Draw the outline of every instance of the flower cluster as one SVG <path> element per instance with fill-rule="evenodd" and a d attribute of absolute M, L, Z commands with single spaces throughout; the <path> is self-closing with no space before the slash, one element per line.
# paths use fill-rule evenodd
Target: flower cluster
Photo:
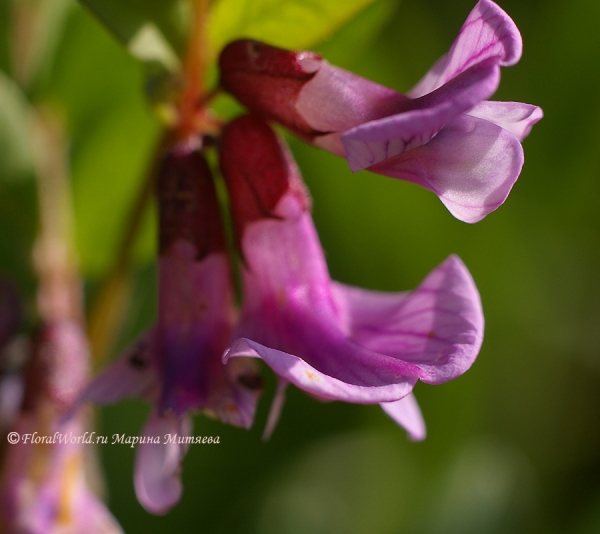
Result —
<path fill-rule="evenodd" d="M 523 165 L 522 140 L 542 114 L 538 107 L 520 103 L 487 101 L 499 85 L 500 67 L 516 64 L 522 51 L 519 32 L 509 17 L 491 0 L 481 0 L 472 11 L 450 50 L 413 89 L 404 95 L 333 66 L 312 52 L 292 52 L 247 39 L 231 43 L 220 53 L 220 86 L 248 108 L 249 113 L 229 122 L 217 136 L 220 170 L 226 184 L 241 276 L 241 306 L 236 310 L 231 273 L 235 265 L 226 243 L 222 214 L 205 154 L 211 144 L 201 135 L 190 135 L 168 148 L 159 170 L 156 188 L 159 208 L 158 315 L 155 326 L 87 387 L 81 399 L 104 403 L 128 396 L 142 396 L 155 406 L 143 432 L 148 435 L 191 433 L 190 411 L 201 411 L 243 428 L 251 427 L 262 386 L 255 359 L 262 359 L 278 376 L 278 386 L 265 433 L 271 434 L 282 406 L 286 386 L 291 383 L 316 398 L 380 406 L 417 441 L 425 436 L 424 422 L 412 391 L 418 380 L 436 385 L 460 376 L 473 364 L 482 343 L 484 323 L 479 294 L 467 269 L 457 256 L 450 256 L 410 292 L 386 293 L 346 286 L 331 279 L 311 215 L 311 201 L 291 153 L 269 122 L 275 121 L 303 139 L 347 159 L 353 171 L 364 169 L 416 183 L 435 192 L 453 215 L 469 223 L 480 220 L 505 200 Z M 147 442 L 138 448 L 134 482 L 139 500 L 150 512 L 163 513 L 176 503 L 181 493 L 180 472 L 185 446 Z"/>
<path fill-rule="evenodd" d="M 486 100 L 498 89 L 501 66 L 512 66 L 520 59 L 522 44 L 519 32 L 512 20 L 491 0 L 481 0 L 471 12 L 448 53 L 439 59 L 419 83 L 405 95 L 329 64 L 318 55 L 310 52 L 290 52 L 245 39 L 229 44 L 221 54 L 220 63 L 223 86 L 256 113 L 280 123 L 295 133 L 314 144 L 346 158 L 353 172 L 363 169 L 415 183 L 436 193 L 453 215 L 466 222 L 477 222 L 503 203 L 520 173 L 523 162 L 523 152 L 520 142 L 542 116 L 540 107 L 514 102 L 495 102 Z"/>

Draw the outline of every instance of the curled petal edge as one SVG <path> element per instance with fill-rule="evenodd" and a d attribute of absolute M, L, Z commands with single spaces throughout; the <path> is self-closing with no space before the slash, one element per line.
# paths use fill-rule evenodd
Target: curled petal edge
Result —
<path fill-rule="evenodd" d="M 390 293 L 361 289 L 334 282 L 332 288 L 334 297 L 345 318 L 351 338 L 358 344 L 372 351 L 397 358 L 420 368 L 422 374 L 420 380 L 426 383 L 439 384 L 453 379 L 464 373 L 472 364 L 477 356 L 483 340 L 484 318 L 479 293 L 470 273 L 458 256 L 451 255 L 428 275 L 415 290 L 407 293 Z"/>
<path fill-rule="evenodd" d="M 462 114 L 445 127 L 427 144 L 369 167 L 369 171 L 414 183 L 434 192 L 456 218 L 468 223 L 476 223 L 503 204 L 519 176 L 524 161 L 523 150 L 519 140 L 510 132 L 491 122 Z"/>
<path fill-rule="evenodd" d="M 374 404 L 395 401 L 407 395 L 413 389 L 418 377 L 399 377 L 397 383 L 381 386 L 362 386 L 349 384 L 319 371 L 298 357 L 278 350 L 269 348 L 246 338 L 241 338 L 236 340 L 223 356 L 224 364 L 232 357 L 238 357 L 242 356 L 260 358 L 268 364 L 279 377 L 307 392 L 321 398 L 360 404 Z"/>
<path fill-rule="evenodd" d="M 409 105 L 400 113 L 362 124 L 342 134 L 341 138 L 351 170 L 356 172 L 412 149 L 417 148 L 427 143 L 448 123 L 494 93 L 498 86 L 500 77 L 499 68 L 492 58 L 474 66 L 436 90 L 420 98 L 407 101 Z"/>
<path fill-rule="evenodd" d="M 490 0 L 480 0 L 470 13 L 460 30 L 448 53 L 441 57 L 414 88 L 407 95 L 412 98 L 419 97 L 434 90 L 479 62 L 489 58 L 494 58 L 499 66 L 512 66 L 518 62 L 522 54 L 522 41 L 520 33 L 512 19 L 496 4 Z"/>

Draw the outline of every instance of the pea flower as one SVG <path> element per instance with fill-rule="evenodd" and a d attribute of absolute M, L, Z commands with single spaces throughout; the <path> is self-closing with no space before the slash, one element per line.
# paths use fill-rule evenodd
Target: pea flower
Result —
<path fill-rule="evenodd" d="M 172 148 L 163 163 L 158 180 L 159 220 L 159 277 L 158 316 L 156 325 L 87 388 L 82 399 L 105 403 L 131 396 L 141 396 L 154 403 L 155 407 L 145 427 L 137 453 L 134 478 L 136 493 L 141 504 L 152 513 L 164 513 L 179 500 L 181 494 L 180 469 L 186 449 L 186 444 L 164 442 L 163 435 L 168 434 L 184 437 L 191 433 L 190 410 L 200 410 L 233 425 L 248 428 L 252 425 L 256 404 L 261 388 L 261 381 L 253 361 L 244 359 L 224 367 L 220 358 L 230 339 L 234 319 L 233 296 L 228 259 L 215 190 L 207 163 L 197 148 L 188 143 Z"/>
<path fill-rule="evenodd" d="M 424 428 L 418 407 L 410 394 L 417 380 L 432 384 L 443 383 L 465 373 L 477 356 L 483 337 L 483 316 L 478 292 L 467 269 L 456 256 L 452 256 L 431 272 L 416 290 L 410 293 L 385 293 L 350 287 L 331 280 L 311 216 L 309 198 L 291 154 L 269 126 L 259 118 L 249 115 L 237 119 L 225 128 L 221 142 L 221 167 L 230 195 L 234 225 L 243 262 L 242 282 L 244 298 L 232 345 L 224 355 L 225 363 L 238 356 L 250 356 L 264 360 L 279 376 L 279 386 L 267 432 L 271 431 L 282 403 L 286 384 L 291 383 L 318 398 L 364 404 L 378 404 L 416 439 L 424 437 Z"/>
<path fill-rule="evenodd" d="M 82 440 L 88 427 L 84 413 L 79 412 L 67 421 L 62 420 L 64 415 L 85 383 L 89 358 L 87 342 L 80 324 L 76 320 L 63 318 L 43 325 L 35 341 L 25 374 L 25 393 L 22 405 L 9 435 L 0 484 L 0 523 L 6 532 L 25 534 L 117 534 L 123 531 L 92 489 L 97 484 L 87 463 L 90 458 L 90 445 Z"/>
<path fill-rule="evenodd" d="M 317 54 L 309 52 L 291 52 L 253 41 L 241 40 L 229 44 L 220 55 L 221 85 L 252 111 L 279 122 L 304 139 L 347 159 L 352 171 L 366 170 L 411 182 L 433 191 L 456 218 L 469 223 L 476 223 L 504 202 L 521 171 L 524 160 L 521 142 L 543 114 L 539 107 L 516 102 L 494 102 L 486 100 L 498 89 L 501 67 L 514 65 L 520 58 L 522 50 L 521 36 L 513 21 L 492 0 L 480 0 L 471 12 L 447 54 L 441 57 L 419 83 L 405 95 L 329 64 Z"/>

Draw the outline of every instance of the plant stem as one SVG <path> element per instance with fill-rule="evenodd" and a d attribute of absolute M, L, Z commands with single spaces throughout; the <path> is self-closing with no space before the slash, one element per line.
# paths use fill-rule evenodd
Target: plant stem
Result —
<path fill-rule="evenodd" d="M 122 239 L 116 252 L 116 259 L 100 289 L 91 307 L 89 326 L 89 335 L 94 364 L 98 366 L 107 357 L 114 345 L 121 325 L 126 313 L 131 294 L 131 268 L 133 247 L 153 193 L 156 173 L 165 149 L 172 143 L 173 132 L 166 132 L 162 136 L 157 146 L 138 193 L 132 206 Z"/>

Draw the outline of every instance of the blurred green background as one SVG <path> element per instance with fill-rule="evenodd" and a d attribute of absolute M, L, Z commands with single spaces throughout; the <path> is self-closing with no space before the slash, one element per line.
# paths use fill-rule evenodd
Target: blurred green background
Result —
<path fill-rule="evenodd" d="M 501 0 L 500 5 L 513 17 L 524 38 L 524 57 L 517 66 L 502 71 L 502 83 L 494 99 L 540 104 L 546 115 L 524 142 L 526 164 L 507 202 L 478 225 L 467 225 L 454 219 L 434 195 L 415 186 L 364 172 L 351 174 L 345 161 L 294 140 L 289 140 L 313 196 L 314 216 L 334 279 L 363 287 L 396 291 L 410 289 L 452 252 L 461 256 L 480 288 L 486 319 L 486 336 L 478 360 L 466 375 L 441 387 L 418 384 L 415 390 L 429 429 L 423 443 L 412 443 L 378 407 L 319 402 L 290 387 L 280 424 L 267 444 L 260 440 L 275 382 L 266 367 L 267 386 L 253 430 L 246 432 L 197 416 L 194 434 L 220 436 L 220 445 L 192 445 L 183 467 L 184 493 L 181 503 L 164 517 L 152 517 L 136 502 L 132 480 L 134 450 L 125 445 L 102 446 L 109 505 L 126 532 L 303 533 L 545 533 L 593 534 L 600 531 L 600 125 L 600 4 L 597 0 L 545 1 Z M 160 128 L 144 99 L 144 71 L 88 13 L 69 2 L 56 0 L 38 35 L 42 68 L 27 90 L 30 100 L 52 102 L 63 114 L 69 136 L 78 250 L 90 300 L 109 264 Z M 400 91 L 409 89 L 450 45 L 474 3 L 470 0 L 405 0 L 401 3 L 380 0 L 318 48 L 330 61 Z M 33 311 L 34 284 L 29 251 L 37 224 L 33 185 L 19 139 L 0 136 L 0 272 L 16 281 Z M 119 345 L 123 346 L 152 319 L 154 311 L 153 234 L 150 223 L 139 240 L 135 295 Z M 102 410 L 98 433 L 138 435 L 149 409 L 143 402 L 129 401 Z M 8 117 L 20 100 L 10 92 L 10 0 L 1 0 L 0 23 L 3 121 L 22 119 Z"/>

